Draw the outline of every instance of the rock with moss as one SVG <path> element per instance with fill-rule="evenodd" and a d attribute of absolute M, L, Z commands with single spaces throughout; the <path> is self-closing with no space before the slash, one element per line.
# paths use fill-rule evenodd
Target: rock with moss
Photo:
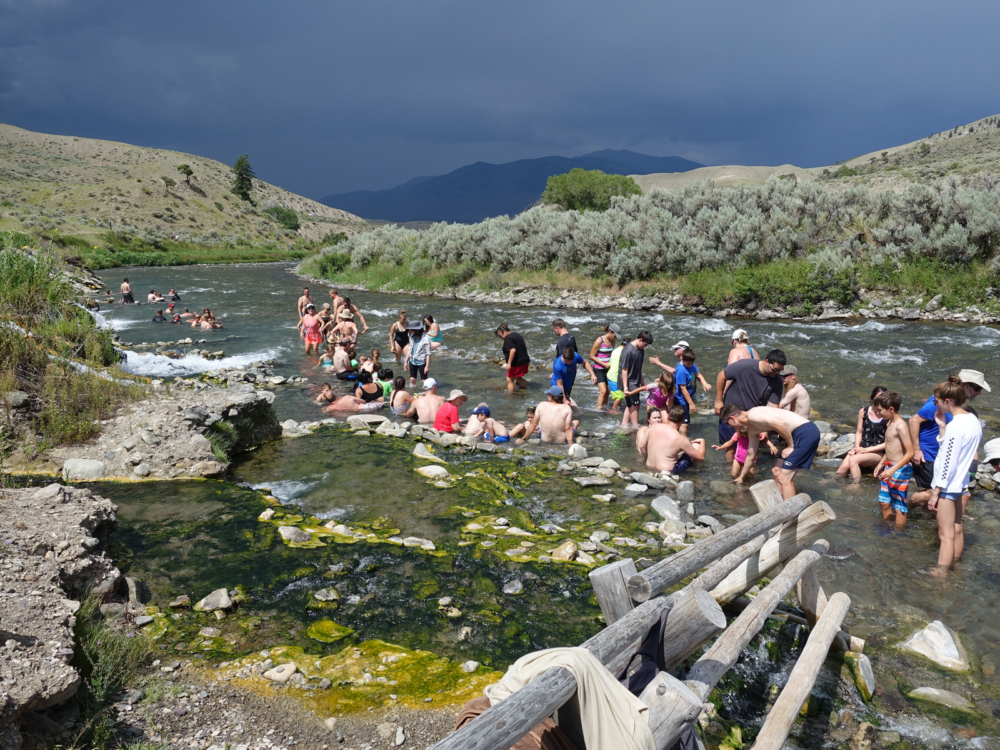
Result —
<path fill-rule="evenodd" d="M 312 639 L 325 643 L 333 643 L 341 640 L 353 634 L 354 630 L 348 627 L 340 625 L 332 620 L 327 618 L 323 618 L 317 620 L 310 624 L 306 631 L 307 636 Z"/>

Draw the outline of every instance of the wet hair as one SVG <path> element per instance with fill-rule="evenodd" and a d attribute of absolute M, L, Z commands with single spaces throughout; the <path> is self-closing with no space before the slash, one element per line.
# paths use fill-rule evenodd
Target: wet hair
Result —
<path fill-rule="evenodd" d="M 683 423 L 685 416 L 685 410 L 682 406 L 675 404 L 668 409 L 668 418 L 670 422 L 677 424 Z"/>
<path fill-rule="evenodd" d="M 720 413 L 720 417 L 723 422 L 727 424 L 729 419 L 731 418 L 740 416 L 744 410 L 737 404 L 733 403 L 725 406 Z"/>
<path fill-rule="evenodd" d="M 373 382 L 372 374 L 365 370 L 361 370 L 358 374 L 358 382 L 361 384 L 368 384 Z"/>
<path fill-rule="evenodd" d="M 498 337 L 502 333 L 509 333 L 510 331 L 509 325 L 507 323 L 503 323 L 498 326 L 495 332 Z"/>
<path fill-rule="evenodd" d="M 566 326 L 565 322 L 562 318 L 558 318 L 552 321 L 552 328 L 565 328 Z"/>
<path fill-rule="evenodd" d="M 696 357 L 694 350 L 689 347 L 683 350 L 681 354 L 681 358 L 682 362 L 694 362 Z"/>
<path fill-rule="evenodd" d="M 561 357 L 564 361 L 568 362 L 572 362 L 576 355 L 576 349 L 571 345 L 567 345 L 563 350 Z"/>
<path fill-rule="evenodd" d="M 648 345 L 653 343 L 653 336 L 648 330 L 640 331 L 636 337 L 639 340 L 644 342 Z"/>
<path fill-rule="evenodd" d="M 874 401 L 878 395 L 889 390 L 885 387 L 881 386 L 876 386 L 872 391 L 870 397 L 870 401 Z"/>
<path fill-rule="evenodd" d="M 901 406 L 901 399 L 900 395 L 892 391 L 884 390 L 875 397 L 874 402 L 875 406 L 885 409 L 891 408 L 898 413 Z"/>
<path fill-rule="evenodd" d="M 656 382 L 663 394 L 668 395 L 674 392 L 675 386 L 675 380 L 674 375 L 666 371 L 662 371 Z"/>
<path fill-rule="evenodd" d="M 392 381 L 393 391 L 400 391 L 405 390 L 406 381 L 403 376 L 397 376 Z"/>
<path fill-rule="evenodd" d="M 657 408 L 653 407 L 654 408 L 648 408 L 646 414 L 646 423 L 647 425 L 651 424 L 651 416 L 654 414 L 661 414 L 661 410 Z"/>
<path fill-rule="evenodd" d="M 787 363 L 787 359 L 785 354 L 782 350 L 774 349 L 767 354 L 765 358 L 766 361 L 773 364 L 778 364 L 784 367 Z"/>
<path fill-rule="evenodd" d="M 963 383 L 956 375 L 949 375 L 946 381 L 938 384 L 933 391 L 934 396 L 942 400 L 949 399 L 953 402 L 955 406 L 962 406 L 967 399 L 967 393 Z"/>

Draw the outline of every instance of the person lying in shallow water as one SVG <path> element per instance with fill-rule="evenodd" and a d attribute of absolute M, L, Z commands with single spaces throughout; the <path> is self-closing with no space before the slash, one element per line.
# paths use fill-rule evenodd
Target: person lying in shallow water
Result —
<path fill-rule="evenodd" d="M 333 400 L 322 410 L 327 413 L 336 413 L 371 412 L 376 411 L 383 406 L 383 400 L 367 403 L 353 395 L 337 396 L 333 394 Z"/>

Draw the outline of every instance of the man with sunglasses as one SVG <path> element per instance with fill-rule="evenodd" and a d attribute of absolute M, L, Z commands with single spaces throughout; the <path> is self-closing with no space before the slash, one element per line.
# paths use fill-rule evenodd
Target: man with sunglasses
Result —
<path fill-rule="evenodd" d="M 716 385 L 716 397 L 714 407 L 716 414 L 721 416 L 723 408 L 734 403 L 744 411 L 761 406 L 779 407 L 784 388 L 781 373 L 787 363 L 786 354 L 781 350 L 776 349 L 769 352 L 763 360 L 753 359 L 742 359 L 727 365 L 718 375 Z M 718 436 L 721 445 L 730 441 L 735 433 L 734 428 L 721 418 L 718 427 Z M 726 454 L 726 461 L 731 465 L 735 457 L 735 448 L 730 448 Z"/>
<path fill-rule="evenodd" d="M 933 394 L 909 421 L 910 434 L 915 449 L 912 461 L 913 469 L 913 478 L 917 490 L 908 498 L 908 504 L 912 507 L 916 505 L 926 505 L 931 496 L 931 488 L 934 472 L 934 463 L 939 451 L 939 437 L 940 429 L 934 415 L 938 410 Z M 984 391 L 991 392 L 982 372 L 964 368 L 956 376 L 963 382 L 967 396 L 965 410 L 971 413 L 978 418 L 978 413 L 968 404 Z M 969 469 L 971 476 L 975 475 L 978 469 L 978 461 L 974 460 Z M 945 425 L 951 421 L 951 414 L 944 413 Z"/>

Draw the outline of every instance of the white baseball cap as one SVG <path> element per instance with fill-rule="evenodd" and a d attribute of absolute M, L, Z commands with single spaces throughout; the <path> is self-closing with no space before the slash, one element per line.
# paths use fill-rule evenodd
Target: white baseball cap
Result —
<path fill-rule="evenodd" d="M 690 348 L 690 344 L 685 340 L 681 340 L 672 346 L 671 349 L 686 348 Z"/>
<path fill-rule="evenodd" d="M 422 384 L 424 390 L 429 390 L 437 386 L 438 382 L 433 378 L 429 378 L 424 380 Z"/>
<path fill-rule="evenodd" d="M 748 337 L 748 333 L 743 329 L 737 329 L 733 331 L 731 336 L 731 340 L 738 340 L 744 337 Z"/>

